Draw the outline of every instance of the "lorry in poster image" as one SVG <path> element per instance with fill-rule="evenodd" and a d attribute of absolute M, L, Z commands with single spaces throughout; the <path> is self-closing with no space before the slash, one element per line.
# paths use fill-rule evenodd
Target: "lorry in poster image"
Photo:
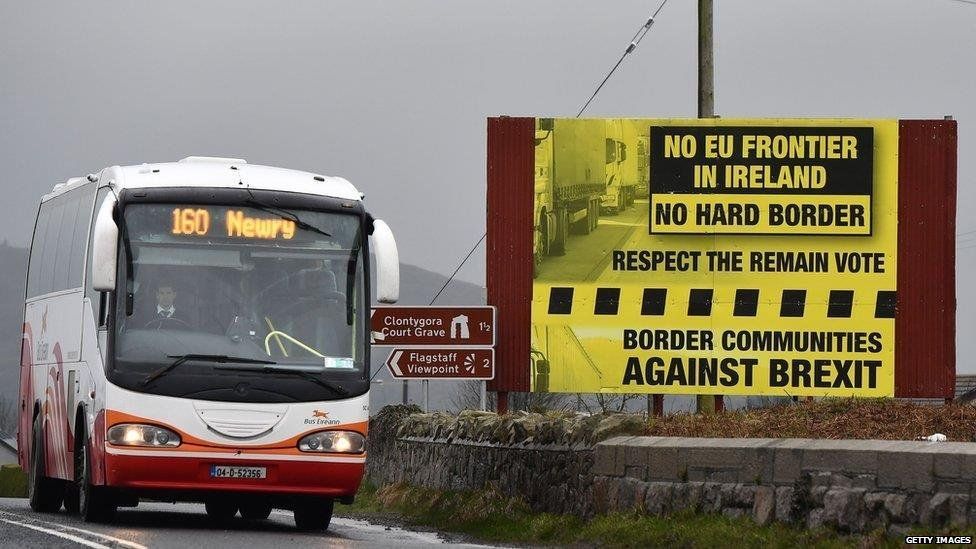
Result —
<path fill-rule="evenodd" d="M 606 124 L 606 191 L 601 197 L 601 213 L 615 214 L 624 211 L 632 205 L 636 197 L 640 178 L 640 164 L 643 159 L 646 172 L 646 159 L 640 148 L 639 131 L 633 120 L 607 119 Z"/>
<path fill-rule="evenodd" d="M 535 222 L 534 254 L 536 267 L 546 255 L 565 255 L 569 233 L 587 234 L 596 229 L 600 213 L 600 198 L 606 191 L 606 182 L 608 151 L 606 140 L 606 122 L 602 120 L 568 120 L 540 118 L 536 120 L 535 141 Z"/>
<path fill-rule="evenodd" d="M 638 132 L 637 141 L 636 161 L 637 167 L 637 184 L 635 188 L 636 197 L 644 198 L 645 199 L 649 197 L 649 137 L 648 132 Z"/>

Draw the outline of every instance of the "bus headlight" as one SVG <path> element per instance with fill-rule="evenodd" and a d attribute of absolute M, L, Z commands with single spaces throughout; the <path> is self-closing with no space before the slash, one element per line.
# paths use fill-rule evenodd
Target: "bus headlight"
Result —
<path fill-rule="evenodd" d="M 365 437 L 360 433 L 349 431 L 321 431 L 306 436 L 301 439 L 298 444 L 299 450 L 306 452 L 349 453 L 362 453 L 365 448 Z"/>
<path fill-rule="evenodd" d="M 172 431 L 158 426 L 142 424 L 118 424 L 111 427 L 108 431 L 108 440 L 112 445 L 129 446 L 168 447 L 178 447 L 181 443 L 179 435 Z"/>

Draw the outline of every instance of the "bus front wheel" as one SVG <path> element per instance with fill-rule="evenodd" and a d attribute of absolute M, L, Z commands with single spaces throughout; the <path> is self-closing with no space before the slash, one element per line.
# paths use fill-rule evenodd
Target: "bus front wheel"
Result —
<path fill-rule="evenodd" d="M 298 505 L 294 510 L 294 517 L 296 526 L 299 530 L 308 531 L 320 531 L 328 529 L 332 517 L 334 506 L 334 500 L 309 502 Z"/>
<path fill-rule="evenodd" d="M 115 515 L 117 507 L 108 489 L 102 486 L 95 486 L 92 482 L 92 467 L 90 446 L 86 430 L 82 425 L 78 430 L 78 436 L 77 440 L 80 450 L 76 452 L 75 467 L 76 488 L 72 491 L 77 494 L 77 511 L 85 522 L 106 522 L 112 519 Z"/>

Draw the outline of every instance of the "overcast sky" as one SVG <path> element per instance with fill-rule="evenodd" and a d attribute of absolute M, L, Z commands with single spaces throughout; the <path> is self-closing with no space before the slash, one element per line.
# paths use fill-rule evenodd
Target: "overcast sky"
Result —
<path fill-rule="evenodd" d="M 658 1 L 565 1 L 256 2 L 222 1 L 197 2 L 4 2 L 0 7 L 0 181 L 5 207 L 0 237 L 27 246 L 38 197 L 56 183 L 109 165 L 174 160 L 190 155 L 241 156 L 249 161 L 344 176 L 367 194 L 367 208 L 394 227 L 404 261 L 448 274 L 485 230 L 485 118 L 494 114 L 573 116 Z M 976 5 L 957 0 L 717 0 L 715 22 L 716 112 L 724 117 L 817 116 L 914 118 L 953 115 L 959 122 L 959 232 L 976 231 L 973 151 L 976 129 Z M 591 116 L 696 116 L 696 1 L 671 0 L 638 50 L 621 67 L 588 111 Z M 963 235 L 958 258 L 959 372 L 976 374 L 976 338 L 964 337 L 976 328 L 976 287 L 967 283 L 976 264 L 976 232 Z M 459 277 L 483 284 L 484 252 L 481 248 Z"/>

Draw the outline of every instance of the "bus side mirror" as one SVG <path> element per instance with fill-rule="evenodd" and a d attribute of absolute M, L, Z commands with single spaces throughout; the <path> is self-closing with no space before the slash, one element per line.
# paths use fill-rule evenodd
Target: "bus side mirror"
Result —
<path fill-rule="evenodd" d="M 399 297 L 399 261 L 398 252 L 394 236 L 388 225 L 383 220 L 374 220 L 371 242 L 376 261 L 377 286 L 376 290 L 377 300 L 382 303 L 396 303 Z"/>
<path fill-rule="evenodd" d="M 116 287 L 117 257 L 119 229 L 113 218 L 113 213 L 116 203 L 116 197 L 109 192 L 96 214 L 93 234 L 91 266 L 92 270 L 92 286 L 94 290 L 99 292 L 114 291 Z"/>

